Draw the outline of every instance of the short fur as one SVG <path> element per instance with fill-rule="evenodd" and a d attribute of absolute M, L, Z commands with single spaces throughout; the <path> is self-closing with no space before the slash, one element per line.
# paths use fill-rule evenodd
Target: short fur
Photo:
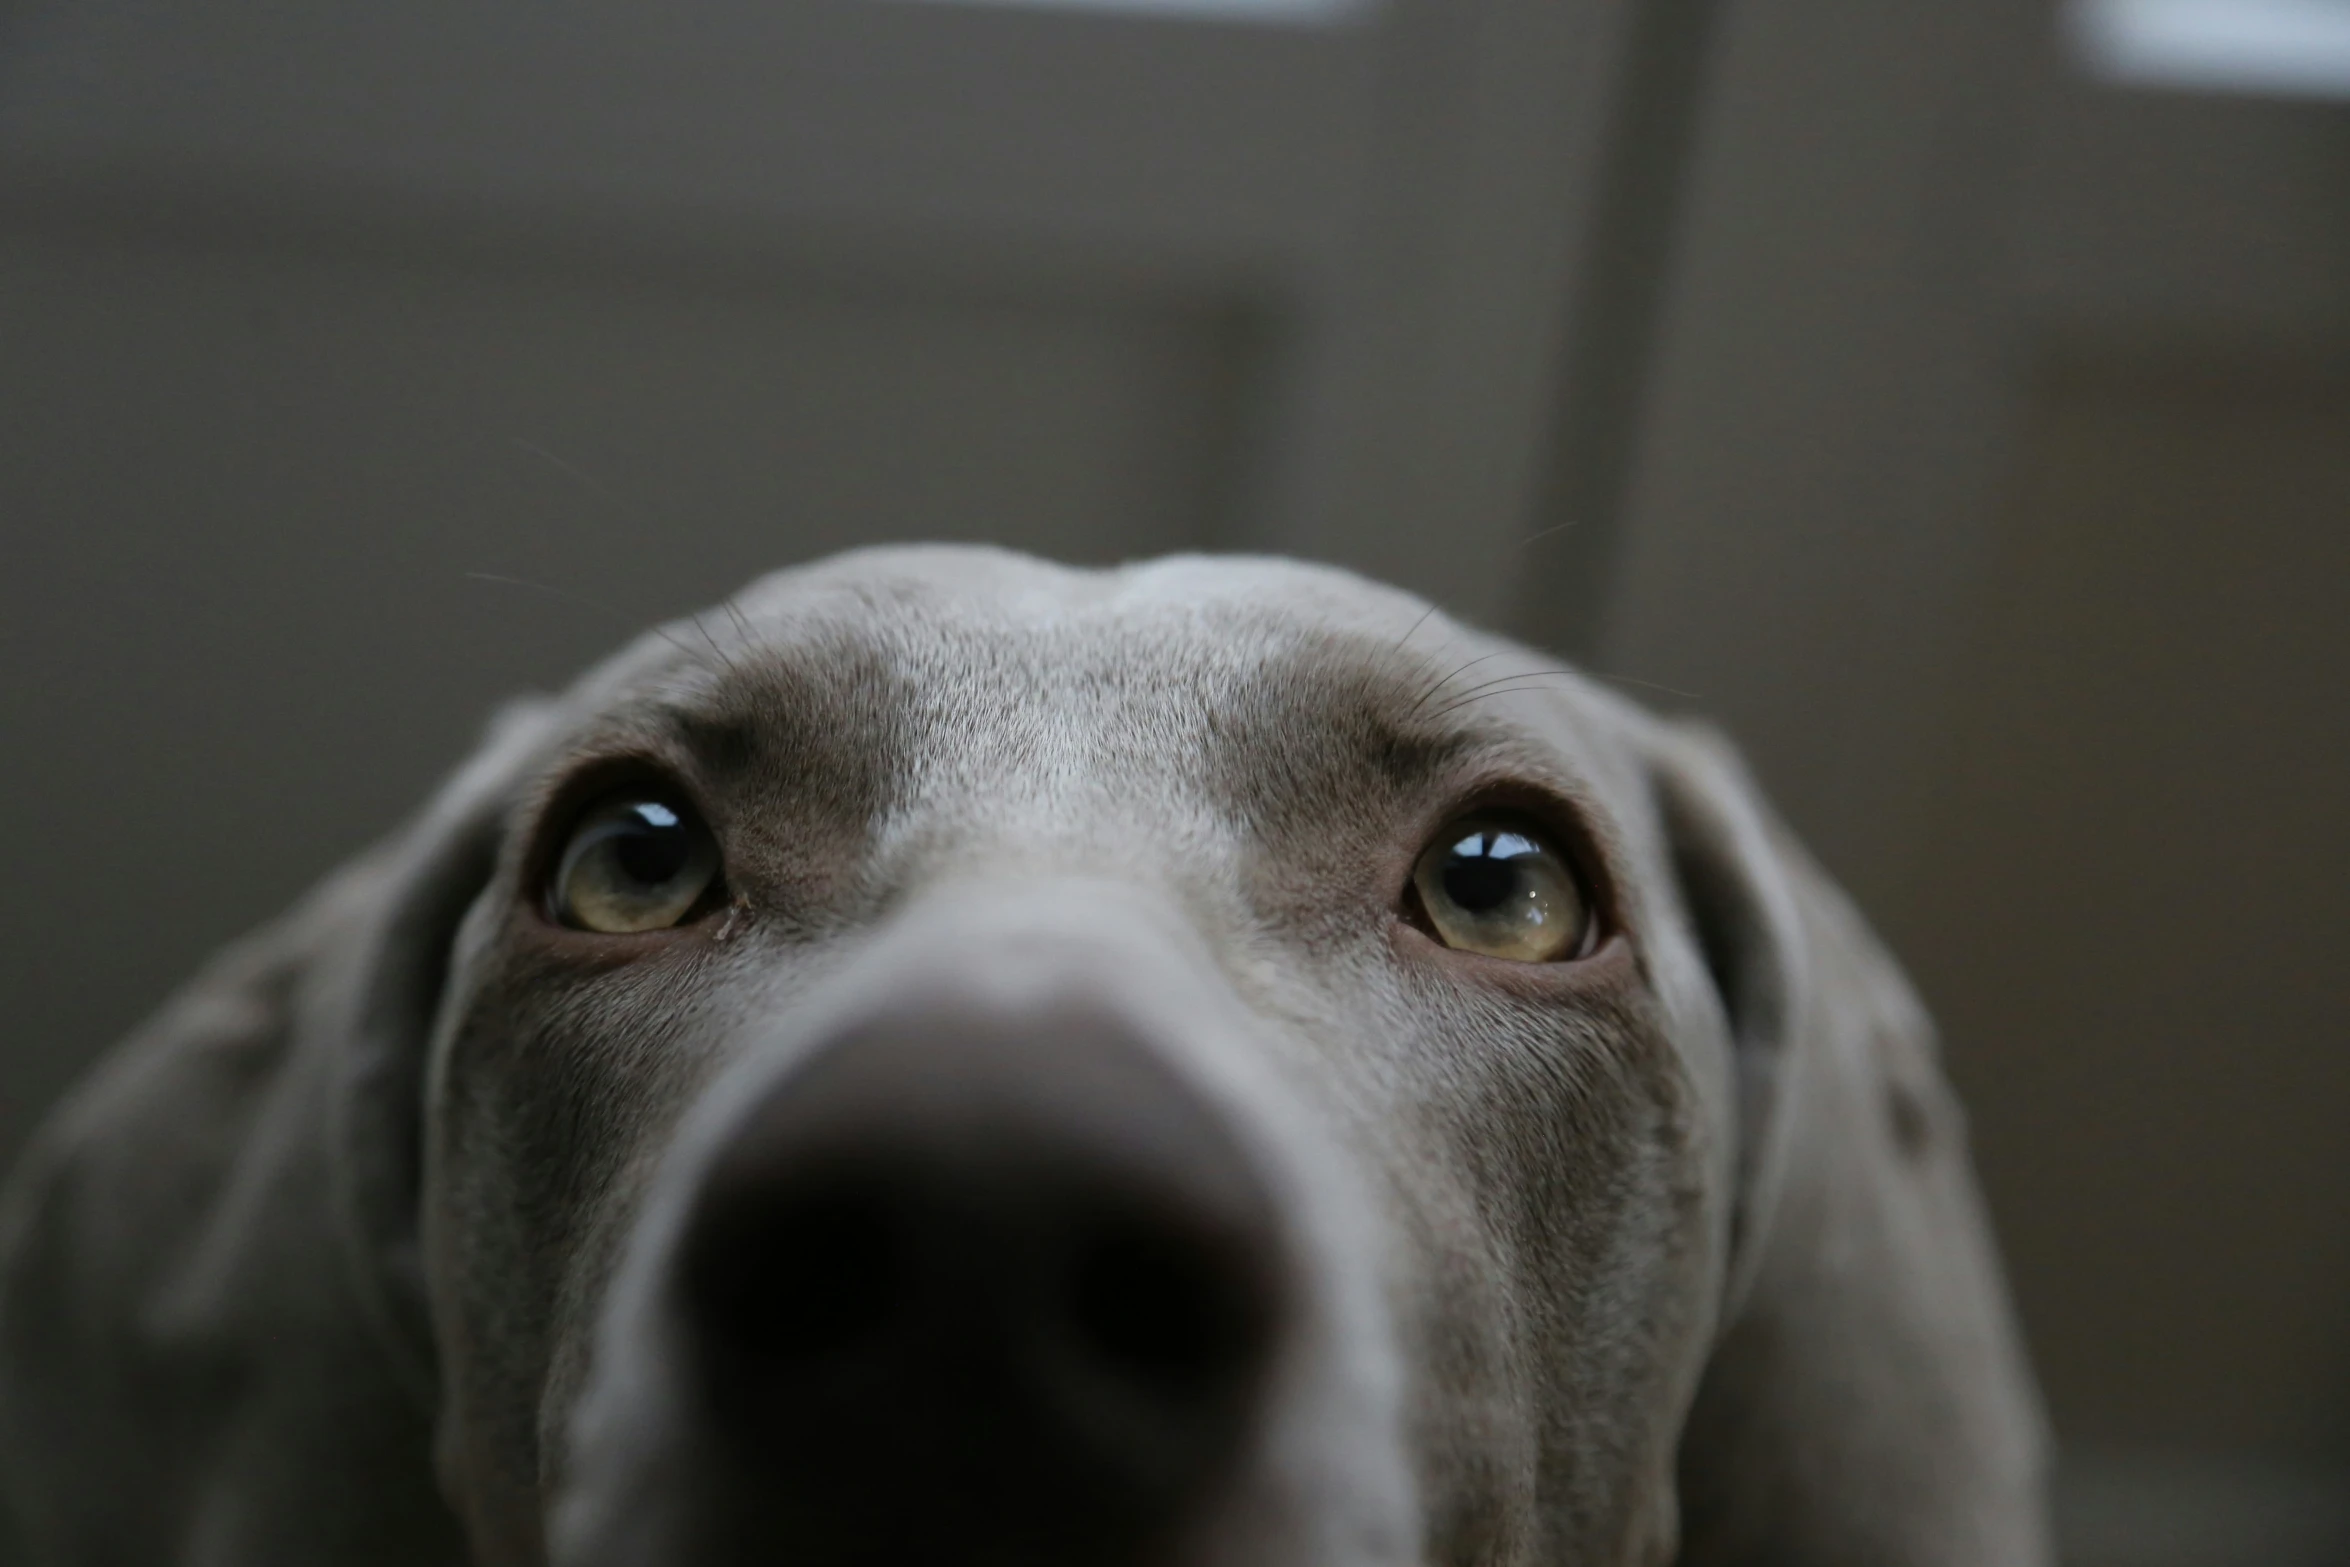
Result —
<path fill-rule="evenodd" d="M 660 1352 L 639 1330 L 653 1242 L 746 1083 L 772 1076 L 800 1020 L 926 973 L 948 995 L 969 977 L 948 954 L 1017 933 L 1098 950 L 1112 984 L 1181 1023 L 1187 1061 L 1281 1176 L 1322 1295 L 1314 1340 L 1193 1562 L 1310 1567 L 1781 1563 L 1820 1567 L 2042 1563 L 2041 1426 L 1927 1020 L 1856 914 L 1774 822 L 1726 745 L 1342 572 L 1270 560 L 1180 558 L 1094 573 L 979 549 L 866 550 L 760 581 L 718 615 L 640 640 L 560 697 L 516 706 L 415 822 L 214 962 L 58 1110 L 13 1178 L 0 1219 L 0 1489 L 32 1565 L 656 1567 L 682 1549 L 661 1519 L 690 1462 L 660 1413 Z M 533 852 L 567 777 L 618 757 L 654 762 L 688 781 L 724 846 L 735 907 L 648 958 L 583 957 L 533 913 Z M 1445 952 L 1398 915 L 1413 856 L 1453 812 L 1496 793 L 1574 818 L 1614 937 L 1585 962 L 1529 967 Z"/>

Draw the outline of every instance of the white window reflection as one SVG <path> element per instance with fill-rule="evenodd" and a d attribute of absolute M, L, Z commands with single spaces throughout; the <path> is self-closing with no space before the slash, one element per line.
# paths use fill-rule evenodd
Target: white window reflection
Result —
<path fill-rule="evenodd" d="M 2350 0 L 2073 0 L 2068 15 L 2074 47 L 2092 73 L 2117 83 L 2231 93 L 2350 99 Z"/>

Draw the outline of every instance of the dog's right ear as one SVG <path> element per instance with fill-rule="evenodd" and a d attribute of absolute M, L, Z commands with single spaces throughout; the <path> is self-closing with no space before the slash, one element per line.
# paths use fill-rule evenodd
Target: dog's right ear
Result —
<path fill-rule="evenodd" d="M 1734 1063 L 1737 1185 L 1718 1335 L 1682 1435 L 1678 1467 L 1684 1567 L 1780 1562 L 1813 1567 L 2034 1567 L 2048 1559 L 2041 1489 L 2042 1423 L 1971 1174 L 1961 1112 L 1941 1073 L 1933 1030 L 1897 968 L 1849 904 L 1773 818 L 1731 748 L 1708 730 L 1678 725 L 1655 735 L 1649 762 L 1681 912 L 1703 955 L 1725 1018 Z"/>
<path fill-rule="evenodd" d="M 284 1567 L 330 1561 L 354 1566 L 468 1559 L 456 1519 L 437 1491 L 430 1463 L 437 1381 L 415 1242 L 424 1064 L 457 927 L 492 875 L 507 806 L 554 723 L 552 704 L 509 707 L 477 753 L 404 831 L 334 875 L 286 915 L 223 952 L 53 1113 L 0 1197 L 0 1529 L 14 1517 L 18 1557 L 38 1566 L 177 1561 Z"/>

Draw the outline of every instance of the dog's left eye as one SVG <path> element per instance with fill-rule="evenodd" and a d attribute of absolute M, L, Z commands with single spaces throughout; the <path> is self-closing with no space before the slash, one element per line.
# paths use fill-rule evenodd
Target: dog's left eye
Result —
<path fill-rule="evenodd" d="M 716 879 L 720 859 L 712 835 L 685 804 L 658 794 L 634 790 L 611 796 L 584 813 L 560 855 L 549 891 L 549 908 L 561 924 L 577 929 L 612 934 L 645 932 L 676 926 L 695 910 Z"/>
<path fill-rule="evenodd" d="M 1535 828 L 1511 818 L 1468 817 L 1451 822 L 1422 853 L 1413 871 L 1413 891 L 1432 933 L 1448 947 L 1521 962 L 1555 962 L 1583 955 L 1594 927 L 1590 903 L 1568 859 Z"/>

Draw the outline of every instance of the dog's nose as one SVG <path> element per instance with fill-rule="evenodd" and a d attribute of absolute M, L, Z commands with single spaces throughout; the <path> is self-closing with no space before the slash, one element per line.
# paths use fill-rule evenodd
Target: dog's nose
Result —
<path fill-rule="evenodd" d="M 1226 1119 L 1115 1009 L 1068 991 L 962 1007 L 934 998 L 846 1027 L 763 1099 L 712 1166 L 682 1240 L 676 1298 L 737 1541 L 758 1540 L 801 1563 L 1124 1560 L 1170 1531 L 1240 1452 L 1286 1325 L 1283 1248 L 1276 1210 Z"/>

